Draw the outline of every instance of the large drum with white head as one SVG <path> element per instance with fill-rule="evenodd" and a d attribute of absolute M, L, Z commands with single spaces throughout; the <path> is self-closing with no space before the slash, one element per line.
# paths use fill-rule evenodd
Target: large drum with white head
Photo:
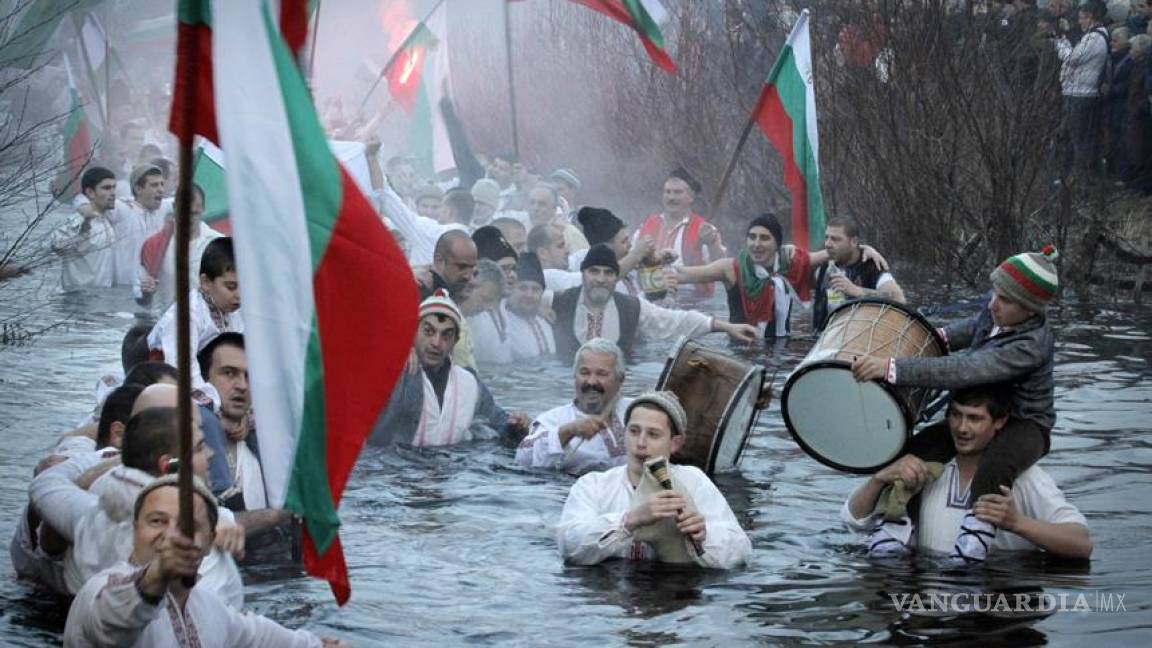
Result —
<path fill-rule="evenodd" d="M 672 458 L 674 462 L 697 466 L 709 475 L 735 468 L 743 451 L 758 411 L 763 408 L 765 369 L 687 338 L 682 338 L 670 353 L 655 389 L 673 391 L 680 400 L 688 419 L 684 443 L 677 455 Z"/>
<path fill-rule="evenodd" d="M 845 303 L 831 312 L 824 331 L 809 353 L 787 380 L 782 396 L 783 417 L 791 434 L 804 451 L 825 465 L 852 473 L 871 474 L 898 458 L 911 435 L 922 408 L 934 392 L 925 388 L 900 388 L 879 380 L 859 384 L 852 375 L 851 364 L 857 357 L 868 356 L 886 358 L 939 357 L 947 354 L 946 346 L 933 328 L 920 314 L 901 304 L 872 298 Z"/>

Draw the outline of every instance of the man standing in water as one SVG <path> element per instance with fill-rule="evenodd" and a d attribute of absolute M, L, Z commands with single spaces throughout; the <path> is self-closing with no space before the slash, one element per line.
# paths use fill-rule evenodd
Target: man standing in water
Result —
<path fill-rule="evenodd" d="M 1008 420 L 1009 404 L 1006 392 L 996 385 L 958 391 L 950 404 L 947 419 L 955 455 L 944 467 L 941 475 L 933 480 L 925 462 L 911 453 L 871 477 L 854 491 L 842 509 L 842 519 L 854 532 L 871 533 L 870 550 L 873 554 L 888 555 L 905 551 L 907 546 L 946 554 L 952 551 L 957 536 L 965 526 L 968 495 L 978 466 L 990 442 L 1002 432 Z M 1003 531 L 992 537 L 980 536 L 986 550 L 1043 550 L 1059 556 L 1086 559 L 1091 556 L 1093 546 L 1084 516 L 1067 500 L 1048 474 L 1037 466 L 1032 466 L 1017 477 L 1012 487 L 1001 486 L 998 493 L 984 494 L 970 509 L 977 519 Z M 882 524 L 885 516 L 876 508 L 882 492 L 897 482 L 912 491 L 922 487 L 919 500 L 918 524 L 914 529 L 909 515 L 903 515 L 897 523 Z M 889 533 L 875 533 L 882 525 Z"/>
<path fill-rule="evenodd" d="M 713 260 L 727 256 L 727 251 L 722 242 L 718 230 L 692 209 L 696 196 L 701 190 L 701 184 L 683 168 L 678 168 L 671 173 L 663 186 L 663 212 L 651 215 L 640 224 L 635 236 L 636 242 L 644 238 L 650 238 L 655 241 L 657 253 L 670 250 L 678 256 L 676 267 L 705 265 Z M 714 288 L 710 283 L 699 286 L 694 295 L 699 298 L 711 296 Z"/>
<path fill-rule="evenodd" d="M 583 474 L 591 470 L 605 470 L 625 463 L 625 413 L 632 399 L 619 398 L 619 392 L 625 378 L 625 359 L 617 344 L 602 338 L 595 338 L 583 344 L 577 353 L 574 367 L 576 396 L 571 402 L 544 412 L 531 423 L 529 436 L 524 439 L 516 453 L 516 462 L 524 467 L 559 469 L 571 474 Z"/>
<path fill-rule="evenodd" d="M 627 464 L 602 472 L 589 473 L 576 481 L 567 497 L 558 527 L 558 542 L 565 562 L 587 565 L 596 564 L 611 558 L 669 561 L 657 546 L 671 545 L 700 566 L 727 569 L 745 564 L 751 552 L 751 541 L 740 525 L 724 497 L 703 472 L 693 466 L 667 465 L 672 488 L 651 492 L 641 487 L 642 482 L 651 480 L 645 463 L 653 459 L 671 457 L 684 443 L 686 415 L 677 397 L 671 391 L 643 393 L 626 408 L 627 430 L 626 434 Z"/>
<path fill-rule="evenodd" d="M 51 243 L 52 251 L 63 257 L 61 280 L 62 290 L 69 291 L 90 288 L 104 288 L 112 286 L 115 278 L 114 270 L 115 256 L 114 247 L 116 235 L 108 214 L 115 208 L 116 182 L 114 172 L 102 167 L 92 167 L 85 171 L 81 179 L 81 188 L 88 202 L 80 207 L 76 214 L 54 232 Z"/>

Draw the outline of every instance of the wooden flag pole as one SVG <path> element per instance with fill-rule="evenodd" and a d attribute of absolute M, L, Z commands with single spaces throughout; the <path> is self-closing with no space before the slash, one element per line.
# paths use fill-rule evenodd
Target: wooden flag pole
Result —
<path fill-rule="evenodd" d="M 177 72 L 185 82 L 185 104 L 181 113 L 179 156 L 179 180 L 175 209 L 175 242 L 177 350 L 178 382 L 179 480 L 179 526 L 182 534 L 190 538 L 194 537 L 195 529 L 193 512 L 192 459 L 193 453 L 192 440 L 191 356 L 189 255 L 191 191 L 193 166 L 192 151 L 195 109 L 198 89 L 197 70 L 199 55 L 199 38 L 188 38 L 184 44 L 185 48 Z"/>
<path fill-rule="evenodd" d="M 509 6 L 510 2 L 504 1 L 503 6 L 508 84 L 513 151 L 518 158 L 520 152 L 518 126 L 517 107 L 514 78 L 512 44 Z"/>
<path fill-rule="evenodd" d="M 320 14 L 323 0 L 317 0 L 313 19 L 313 23 L 311 31 L 311 41 L 309 45 L 309 53 L 307 67 L 304 71 L 308 80 L 308 86 L 311 91 L 313 87 L 312 82 L 314 76 L 315 56 L 317 47 L 318 33 L 319 35 Z"/>
<path fill-rule="evenodd" d="M 358 109 L 357 114 L 362 113 L 369 100 L 400 54 L 405 48 L 409 41 L 420 26 L 427 23 L 444 2 L 444 0 L 438 0 L 436 3 L 405 39 L 399 47 L 392 53 L 367 93 Z"/>
<path fill-rule="evenodd" d="M 754 109 L 745 125 L 730 159 L 727 164 L 714 196 L 712 203 L 712 216 L 717 216 L 730 179 L 743 148 L 756 122 L 755 116 L 758 110 Z"/>

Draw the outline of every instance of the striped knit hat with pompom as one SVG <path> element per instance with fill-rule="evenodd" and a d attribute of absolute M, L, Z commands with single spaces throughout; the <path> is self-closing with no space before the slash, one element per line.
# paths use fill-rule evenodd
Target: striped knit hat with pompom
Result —
<path fill-rule="evenodd" d="M 1042 313 L 1055 296 L 1059 288 L 1058 274 L 1054 263 L 1059 256 L 1054 246 L 1048 245 L 1039 253 L 1023 253 L 1010 257 L 999 265 L 991 274 L 991 281 L 994 287 L 1033 312 Z"/>

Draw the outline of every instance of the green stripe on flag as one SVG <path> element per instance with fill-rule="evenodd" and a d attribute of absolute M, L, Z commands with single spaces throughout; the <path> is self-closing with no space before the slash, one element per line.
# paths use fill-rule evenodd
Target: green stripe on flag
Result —
<path fill-rule="evenodd" d="M 319 266 L 327 248 L 343 198 L 339 170 L 329 149 L 309 95 L 293 59 L 265 5 L 262 12 L 265 30 L 276 69 L 297 163 L 301 193 L 304 205 L 313 271 Z M 337 535 L 339 521 L 328 480 L 326 418 L 322 355 L 316 317 L 313 313 L 306 357 L 303 409 L 293 466 L 284 507 L 303 516 L 309 534 L 322 556 Z"/>
<path fill-rule="evenodd" d="M 794 162 L 805 180 L 809 231 L 809 250 L 823 247 L 825 224 L 825 215 L 820 186 L 818 165 L 807 135 L 807 87 L 799 72 L 793 48 L 786 45 L 769 75 L 768 83 L 775 86 L 782 105 L 793 125 L 792 133 Z M 794 241 L 798 245 L 803 245 L 803 241 Z"/>

